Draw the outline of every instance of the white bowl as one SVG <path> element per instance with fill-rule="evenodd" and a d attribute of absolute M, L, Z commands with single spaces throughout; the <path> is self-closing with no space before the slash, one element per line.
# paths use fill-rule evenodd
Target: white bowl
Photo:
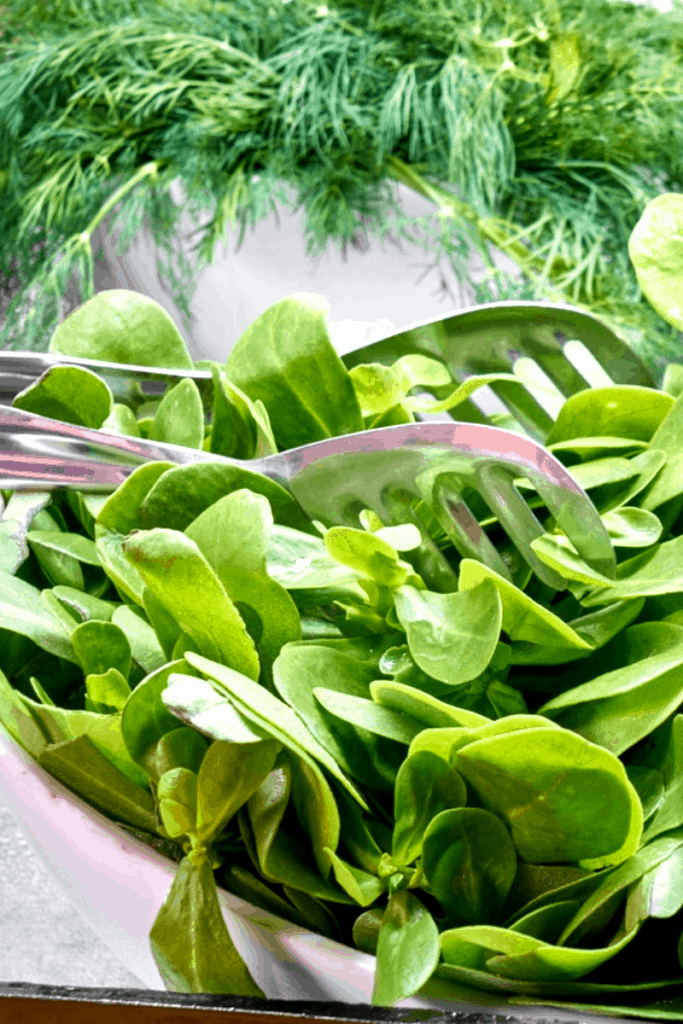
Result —
<path fill-rule="evenodd" d="M 150 950 L 148 934 L 173 879 L 176 866 L 162 855 L 144 845 L 72 793 L 38 765 L 0 725 L 0 788 L 4 800 L 34 849 L 72 903 L 119 960 L 139 979 L 141 986 L 162 991 L 165 987 Z M 310 932 L 252 906 L 222 889 L 218 896 L 231 937 L 260 987 L 268 999 L 332 1001 L 370 1004 L 375 958 Z M 471 1008 L 471 1004 L 455 1003 L 448 999 L 411 998 L 398 1005 L 407 1007 L 457 1010 Z M 482 993 L 479 1006 L 501 1006 L 495 998 Z"/>

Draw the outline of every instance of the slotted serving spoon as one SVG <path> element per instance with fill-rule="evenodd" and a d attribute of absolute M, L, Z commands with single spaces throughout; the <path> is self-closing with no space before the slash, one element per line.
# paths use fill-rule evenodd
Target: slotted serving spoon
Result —
<path fill-rule="evenodd" d="M 419 423 L 382 428 L 328 439 L 256 460 L 243 461 L 178 446 L 103 432 L 46 418 L 18 409 L 0 407 L 0 487 L 15 490 L 73 487 L 85 491 L 111 492 L 122 483 L 135 467 L 150 461 L 164 460 L 181 465 L 209 462 L 238 466 L 272 479 L 290 491 L 308 516 L 326 525 L 358 526 L 358 513 L 364 508 L 372 509 L 385 524 L 411 520 L 420 528 L 423 542 L 412 563 L 430 584 L 441 591 L 456 590 L 456 576 L 410 503 L 416 499 L 425 501 L 461 556 L 474 558 L 511 580 L 509 569 L 461 497 L 464 487 L 473 488 L 482 496 L 527 564 L 545 584 L 560 591 L 566 582 L 537 558 L 530 543 L 545 530 L 514 485 L 515 478 L 524 477 L 535 487 L 549 511 L 588 564 L 608 578 L 615 574 L 615 556 L 607 530 L 588 496 L 557 459 L 539 444 L 508 430 L 471 423 Z"/>
<path fill-rule="evenodd" d="M 457 311 L 443 318 L 421 322 L 391 336 L 341 356 L 348 370 L 361 363 L 377 362 L 389 365 L 406 354 L 420 353 L 443 362 L 457 383 L 474 374 L 517 373 L 521 381 L 501 381 L 488 386 L 500 411 L 510 413 L 525 433 L 543 444 L 553 424 L 553 415 L 563 400 L 588 387 L 615 384 L 657 386 L 643 361 L 608 327 L 592 315 L 568 305 L 549 303 L 495 302 Z M 104 379 L 112 391 L 115 401 L 135 408 L 144 401 L 160 397 L 167 386 L 190 376 L 197 384 L 208 407 L 211 398 L 212 378 L 207 370 L 161 370 L 51 354 L 24 352 L 0 352 L 0 403 L 9 404 L 17 394 L 54 365 L 80 365 L 91 369 Z M 486 389 L 456 407 L 457 421 L 492 424 L 481 397 Z M 434 398 L 444 399 L 452 388 L 448 387 L 433 389 Z M 553 388 L 556 397 L 548 402 L 547 387 Z M 446 414 L 439 415 L 441 421 L 452 419 Z M 429 416 L 420 413 L 418 418 L 428 420 Z"/>

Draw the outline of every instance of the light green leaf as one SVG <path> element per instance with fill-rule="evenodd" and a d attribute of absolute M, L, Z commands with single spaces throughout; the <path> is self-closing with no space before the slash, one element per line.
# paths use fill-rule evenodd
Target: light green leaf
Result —
<path fill-rule="evenodd" d="M 112 617 L 112 622 L 122 630 L 128 641 L 133 659 L 147 673 L 151 673 L 163 666 L 168 660 L 160 645 L 155 632 L 151 625 L 146 620 L 142 612 L 123 604 L 115 610 Z"/>
<path fill-rule="evenodd" d="M 56 329 L 50 342 L 49 351 L 77 357 L 144 366 L 191 369 L 193 365 L 185 343 L 170 317 L 160 305 L 150 298 L 134 291 L 114 289 L 100 292 L 73 311 Z"/>
<path fill-rule="evenodd" d="M 481 808 L 461 807 L 442 811 L 435 816 L 425 831 L 422 849 L 422 865 L 430 891 L 439 901 L 451 925 L 482 924 L 497 920 L 514 881 L 517 871 L 517 856 L 509 831 L 499 817 Z"/>
<path fill-rule="evenodd" d="M 202 842 L 208 843 L 217 838 L 239 809 L 262 784 L 273 769 L 281 745 L 270 739 L 247 744 L 232 743 L 218 740 L 212 743 L 204 756 L 198 776 L 197 791 L 197 835 Z"/>
<path fill-rule="evenodd" d="M 430 977 L 438 962 L 440 953 L 438 929 L 432 916 L 412 892 L 401 890 L 390 895 L 388 905 L 383 917 L 377 945 L 377 960 L 372 1000 L 373 1006 L 390 1006 L 416 993 Z"/>
<path fill-rule="evenodd" d="M 392 839 L 391 858 L 393 863 L 399 865 L 410 865 L 421 855 L 425 833 L 429 825 L 441 812 L 465 805 L 467 801 L 467 793 L 463 779 L 446 760 L 429 751 L 419 751 L 408 756 L 402 764 L 397 776 L 394 795 L 394 818 L 395 822 Z"/>
<path fill-rule="evenodd" d="M 636 851 L 642 831 L 642 808 L 623 766 L 616 756 L 571 732 L 554 728 L 526 729 L 522 743 L 517 732 L 510 732 L 469 743 L 456 752 L 453 764 L 477 794 L 485 808 L 501 816 L 510 829 L 515 847 L 522 859 L 531 863 L 585 862 L 616 855 L 624 861 Z"/>
<path fill-rule="evenodd" d="M 240 616 L 221 583 L 195 543 L 177 530 L 158 529 L 134 533 L 123 544 L 124 553 L 140 574 L 145 584 L 202 652 L 213 660 L 225 663 L 253 679 L 259 678 L 259 660 L 253 643 Z"/>
<path fill-rule="evenodd" d="M 90 370 L 76 366 L 55 366 L 50 368 L 32 384 L 15 396 L 12 403 L 13 407 L 72 424 L 98 429 L 110 414 L 113 401 L 110 389 L 102 379 Z"/>
<path fill-rule="evenodd" d="M 295 294 L 273 305 L 252 323 L 234 345 L 225 366 L 227 377 L 254 401 L 261 400 L 269 415 L 276 441 L 281 450 L 291 448 L 319 440 L 363 430 L 363 422 L 351 379 L 330 341 L 326 324 L 330 306 L 325 299 L 317 295 Z"/>
<path fill-rule="evenodd" d="M 629 438 L 639 441 L 649 441 L 675 402 L 671 396 L 651 388 L 632 385 L 622 385 L 609 387 L 587 389 L 571 396 L 562 407 L 554 424 L 545 441 L 547 445 L 576 438 L 605 435 Z"/>
<path fill-rule="evenodd" d="M 459 727 L 472 728 L 490 722 L 487 717 L 471 711 L 452 706 L 411 686 L 387 680 L 377 680 L 370 684 L 371 696 L 378 704 L 406 715 L 428 728 Z"/>
<path fill-rule="evenodd" d="M 170 890 L 155 920 L 150 933 L 150 943 L 157 966 L 169 990 L 177 992 L 212 993 L 263 998 L 263 993 L 252 977 L 234 945 L 221 912 L 212 866 L 207 856 L 194 853 L 181 861 Z"/>
<path fill-rule="evenodd" d="M 60 619 L 50 611 L 36 588 L 25 582 L 4 572 L 0 572 L 0 619 L 3 628 L 20 634 L 30 639 L 45 651 L 77 664 L 77 657 L 74 651 L 70 634 Z"/>
<path fill-rule="evenodd" d="M 410 651 L 417 665 L 431 677 L 454 686 L 472 680 L 482 673 L 491 660 L 498 642 L 503 616 L 502 601 L 492 580 L 485 579 L 478 585 L 452 594 L 437 594 L 407 586 L 400 587 L 394 597 L 397 616 L 406 631 Z"/>
<path fill-rule="evenodd" d="M 156 818 L 153 798 L 147 790 L 134 782 L 107 758 L 100 751 L 87 734 L 82 734 L 76 738 L 51 744 L 39 753 L 37 759 L 39 764 L 75 793 L 82 797 L 91 805 L 110 817 L 153 834 L 156 832 Z"/>
<path fill-rule="evenodd" d="M 191 378 L 185 378 L 165 392 L 156 411 L 149 432 L 149 439 L 201 450 L 204 438 L 204 412 L 201 397 L 196 384 Z"/>
<path fill-rule="evenodd" d="M 651 200 L 646 206 L 630 237 L 629 244 L 629 255 L 642 291 L 655 310 L 671 325 L 679 330 L 683 330 L 683 197 L 676 193 L 664 193 Z"/>
<path fill-rule="evenodd" d="M 261 661 L 269 671 L 286 642 L 301 640 L 301 622 L 296 606 L 287 591 L 268 575 L 266 564 L 273 521 L 272 513 L 266 496 L 243 489 L 221 498 L 201 514 L 185 531 L 186 536 L 194 541 L 224 587 L 231 601 L 241 610 L 244 606 L 258 618 L 258 635 L 254 636 Z M 245 623 L 249 629 L 248 616 Z"/>
<path fill-rule="evenodd" d="M 223 463 L 204 462 L 175 467 L 162 474 L 143 500 L 140 510 L 140 526 L 147 528 L 161 527 L 184 530 L 207 508 L 226 495 L 244 488 L 266 497 L 270 504 L 275 522 L 308 533 L 315 533 L 315 529 L 290 492 L 278 483 L 248 469 Z"/>
<path fill-rule="evenodd" d="M 513 584 L 504 579 L 486 566 L 471 559 L 463 559 L 460 564 L 459 590 L 471 590 L 486 579 L 492 580 L 501 598 L 503 611 L 502 628 L 508 635 L 512 641 L 524 641 L 540 645 L 579 650 L 590 650 L 591 646 L 557 616 L 533 600 Z M 512 649 L 512 660 L 514 664 L 514 643 Z"/>
<path fill-rule="evenodd" d="M 624 632 L 631 642 L 631 663 L 601 675 L 554 698 L 540 708 L 538 713 L 556 721 L 564 727 L 619 755 L 647 736 L 683 703 L 683 627 L 661 622 L 653 622 L 632 626 Z M 661 634 L 671 635 L 671 646 L 665 653 L 652 654 Z"/>

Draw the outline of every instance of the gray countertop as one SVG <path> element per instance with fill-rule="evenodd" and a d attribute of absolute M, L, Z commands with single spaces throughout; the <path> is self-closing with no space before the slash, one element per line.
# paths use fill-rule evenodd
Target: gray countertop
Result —
<path fill-rule="evenodd" d="M 140 989 L 141 981 L 123 967 L 71 904 L 38 859 L 4 803 L 0 793 L 0 950 L 0 982 L 27 982 L 38 984 Z"/>

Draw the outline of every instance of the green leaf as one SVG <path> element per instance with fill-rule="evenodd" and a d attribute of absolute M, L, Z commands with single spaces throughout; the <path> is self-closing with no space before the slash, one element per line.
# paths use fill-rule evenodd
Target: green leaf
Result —
<path fill-rule="evenodd" d="M 678 193 L 664 193 L 648 202 L 629 239 L 629 254 L 640 286 L 646 298 L 664 320 L 678 330 L 683 330 L 683 244 L 681 237 L 683 230 L 683 199 Z"/>
<path fill-rule="evenodd" d="M 156 833 L 156 818 L 153 798 L 147 790 L 136 784 L 107 758 L 103 755 L 88 735 L 82 734 L 76 738 L 48 745 L 37 756 L 38 763 L 70 789 L 106 815 L 127 824 L 151 833 Z"/>
<path fill-rule="evenodd" d="M 210 444 L 210 451 L 229 457 L 243 459 L 260 458 L 278 452 L 268 414 L 260 399 L 253 403 L 250 398 L 227 378 L 216 363 L 211 363 L 214 388 L 214 398 Z"/>
<path fill-rule="evenodd" d="M 405 397 L 406 391 L 391 368 L 379 363 L 360 364 L 352 368 L 349 373 L 362 416 L 377 415 L 386 412 Z"/>
<path fill-rule="evenodd" d="M 187 834 L 194 836 L 196 832 L 197 810 L 197 774 L 188 768 L 178 766 L 170 769 L 159 778 L 156 788 L 156 792 L 162 824 L 168 836 L 177 839 Z"/>
<path fill-rule="evenodd" d="M 97 554 L 95 542 L 80 534 L 59 531 L 29 530 L 26 535 L 29 543 L 35 549 L 40 548 L 60 552 L 88 565 L 100 566 L 101 562 Z"/>
<path fill-rule="evenodd" d="M 170 890 L 155 920 L 150 933 L 150 942 L 155 961 L 168 989 L 177 992 L 211 993 L 263 998 L 263 993 L 253 979 L 233 942 L 222 915 L 211 864 L 207 856 L 196 853 L 181 860 Z"/>
<path fill-rule="evenodd" d="M 194 541 L 224 587 L 231 601 L 239 608 L 246 606 L 258 619 L 259 635 L 254 637 L 262 664 L 269 671 L 285 643 L 301 639 L 301 622 L 296 606 L 286 590 L 268 575 L 266 564 L 273 519 L 267 497 L 244 489 L 221 498 L 201 514 L 185 531 L 186 536 Z"/>
<path fill-rule="evenodd" d="M 450 594 L 436 594 L 406 586 L 399 588 L 394 597 L 397 616 L 406 631 L 410 651 L 417 665 L 431 677 L 454 686 L 478 677 L 490 662 L 498 642 L 503 616 L 501 599 L 493 582 L 487 578 L 473 588 Z"/>
<path fill-rule="evenodd" d="M 59 601 L 61 605 L 83 621 L 93 620 L 110 621 L 115 610 L 118 606 L 115 602 L 102 600 L 86 593 L 81 592 L 67 586 L 59 586 L 52 588 L 51 594 Z"/>
<path fill-rule="evenodd" d="M 381 925 L 376 952 L 377 960 L 372 998 L 372 1006 L 390 1006 L 416 993 L 431 976 L 438 962 L 440 954 L 438 930 L 433 918 L 414 894 L 405 889 L 391 894 Z"/>
<path fill-rule="evenodd" d="M 329 859 L 336 881 L 351 898 L 362 907 L 371 906 L 386 890 L 386 882 L 375 875 L 354 866 L 346 861 L 331 849 L 326 849 L 325 853 Z"/>
<path fill-rule="evenodd" d="M 30 639 L 41 648 L 58 657 L 77 663 L 77 657 L 73 648 L 71 637 L 59 618 L 50 612 L 37 589 L 24 581 L 3 572 L 0 576 L 0 618 L 3 628 L 20 634 Z"/>
<path fill-rule="evenodd" d="M 431 821 L 443 811 L 466 805 L 467 793 L 463 779 L 444 759 L 429 751 L 421 751 L 407 756 L 398 772 L 394 795 L 394 825 L 391 854 L 392 862 L 398 865 L 411 864 L 421 855 L 425 832 Z"/>
<path fill-rule="evenodd" d="M 12 403 L 13 407 L 64 422 L 92 428 L 99 428 L 110 414 L 113 401 L 110 389 L 102 379 L 90 370 L 76 366 L 55 366 L 50 368 L 32 384 L 16 395 Z"/>
<path fill-rule="evenodd" d="M 539 709 L 539 713 L 556 721 L 564 727 L 619 755 L 649 734 L 683 703 L 683 627 L 661 622 L 652 622 L 631 626 L 623 635 L 630 641 L 629 664 L 599 676 L 552 699 Z M 669 633 L 671 645 L 666 652 L 654 654 L 655 644 Z"/>
<path fill-rule="evenodd" d="M 227 494 L 246 488 L 255 493 L 264 495 L 269 501 L 275 522 L 308 533 L 315 533 L 315 529 L 292 495 L 280 484 L 248 469 L 227 464 L 206 462 L 186 465 L 171 468 L 161 476 L 146 496 L 140 508 L 140 526 L 147 528 L 162 527 L 184 530 L 206 509 Z"/>
<path fill-rule="evenodd" d="M 110 578 L 121 595 L 126 599 L 138 605 L 142 605 L 145 586 L 142 578 L 135 567 L 126 556 L 124 548 L 127 539 L 125 535 L 104 528 L 98 524 L 96 528 L 96 548 L 106 574 Z"/>
<path fill-rule="evenodd" d="M 201 450 L 204 438 L 204 412 L 201 397 L 196 384 L 191 378 L 185 378 L 173 387 L 167 389 L 160 402 L 153 419 L 149 433 L 149 439 Z"/>
<path fill-rule="evenodd" d="M 585 607 L 595 607 L 615 601 L 639 597 L 644 597 L 683 592 L 683 537 L 679 536 L 659 544 L 627 561 L 620 563 L 617 570 L 617 579 L 604 586 L 596 587 L 580 600 Z"/>
<path fill-rule="evenodd" d="M 545 443 L 549 446 L 561 441 L 600 435 L 615 436 L 648 442 L 675 402 L 671 396 L 651 388 L 629 385 L 586 389 L 571 396 L 562 407 Z"/>
<path fill-rule="evenodd" d="M 121 404 L 115 402 L 112 406 L 111 412 L 101 425 L 101 429 L 109 433 L 113 433 L 126 436 L 141 437 L 136 418 L 133 412 L 128 406 Z"/>
<path fill-rule="evenodd" d="M 213 660 L 223 662 L 253 679 L 259 676 L 259 660 L 253 643 L 240 616 L 221 583 L 195 543 L 177 530 L 157 529 L 134 533 L 123 544 L 124 553 L 140 574 L 145 584 L 202 652 Z"/>
<path fill-rule="evenodd" d="M 606 512 L 602 517 L 604 523 L 607 527 L 613 546 L 618 547 L 647 547 L 655 543 L 660 539 L 662 532 L 662 525 L 656 515 L 641 508 L 625 507 Z"/>
<path fill-rule="evenodd" d="M 51 494 L 47 492 L 13 492 L 3 511 L 0 521 L 0 571 L 13 575 L 28 557 L 29 551 L 26 537 L 32 521 L 38 512 L 42 511 L 51 502 Z"/>
<path fill-rule="evenodd" d="M 117 711 L 122 711 L 126 701 L 132 691 L 124 675 L 117 668 L 113 667 L 100 674 L 90 674 L 86 676 L 85 684 L 88 701 L 92 706 L 87 709 L 105 713 L 110 710 Z"/>
<path fill-rule="evenodd" d="M 16 740 L 32 757 L 37 758 L 48 742 L 48 737 L 31 710 L 21 699 L 17 691 L 11 685 L 4 674 L 0 670 L 0 722 L 12 738 Z"/>
<path fill-rule="evenodd" d="M 339 768 L 336 762 L 319 743 L 292 709 L 264 688 L 238 672 L 193 653 L 187 652 L 186 659 L 193 667 L 211 680 L 215 690 L 236 708 L 250 722 L 261 728 L 310 764 L 315 764 L 314 758 L 334 776 L 363 807 L 368 806 Z M 167 706 L 172 706 L 174 692 L 170 691 L 164 695 Z"/>
<path fill-rule="evenodd" d="M 571 732 L 554 728 L 535 728 L 526 730 L 522 742 L 515 731 L 469 743 L 455 754 L 453 764 L 477 794 L 485 809 L 501 816 L 510 829 L 515 847 L 522 859 L 530 863 L 580 862 L 592 867 L 599 858 L 614 857 L 624 861 L 636 851 L 642 831 L 642 807 L 618 757 Z"/>
<path fill-rule="evenodd" d="M 106 673 L 111 667 L 116 668 L 126 680 L 129 675 L 132 661 L 130 644 L 123 630 L 113 623 L 92 620 L 78 625 L 72 635 L 75 655 L 85 675 Z"/>
<path fill-rule="evenodd" d="M 672 854 L 683 846 L 683 832 L 679 829 L 664 836 L 660 836 L 635 852 L 632 856 L 613 871 L 606 872 L 597 888 L 583 900 L 580 908 L 566 926 L 558 940 L 558 945 L 564 945 L 571 939 L 576 944 L 581 941 L 591 920 L 600 910 L 613 904 L 618 894 L 624 892 L 647 873 L 651 871 L 668 859 Z"/>
<path fill-rule="evenodd" d="M 370 689 L 373 700 L 382 706 L 406 715 L 428 728 L 459 727 L 475 727 L 489 722 L 488 718 L 475 712 L 452 706 L 411 686 L 386 680 L 378 680 L 371 683 Z"/>
<path fill-rule="evenodd" d="M 282 823 L 283 817 L 290 801 L 292 771 L 288 751 L 281 751 L 274 767 L 267 778 L 246 804 L 246 816 L 243 810 L 238 812 L 241 834 L 257 868 L 267 880 L 288 885 L 315 897 L 347 904 L 355 902 L 336 883 L 321 877 L 308 850 L 286 830 Z"/>
<path fill-rule="evenodd" d="M 112 618 L 112 622 L 121 629 L 128 641 L 133 659 L 146 673 L 151 673 L 164 665 L 168 660 L 158 641 L 154 629 L 145 619 L 142 611 L 122 604 L 114 611 Z"/>
<path fill-rule="evenodd" d="M 485 580 L 493 581 L 502 601 L 502 628 L 513 642 L 521 642 L 580 651 L 590 651 L 593 647 L 580 637 L 574 630 L 546 608 L 536 602 L 521 590 L 484 565 L 469 559 L 462 559 L 460 564 L 459 587 L 460 591 L 473 589 Z M 515 643 L 512 644 L 512 663 L 515 663 Z"/>
<path fill-rule="evenodd" d="M 157 779 L 162 772 L 157 772 L 156 763 L 157 745 L 164 735 L 178 729 L 179 725 L 178 719 L 167 708 L 161 699 L 161 694 L 168 685 L 170 675 L 174 673 L 190 674 L 194 671 L 184 659 L 179 659 L 150 674 L 138 684 L 129 697 L 123 710 L 121 721 L 121 734 L 130 758 L 141 768 Z"/>
<path fill-rule="evenodd" d="M 334 709 L 328 710 L 327 700 L 337 700 L 344 696 L 370 700 L 370 684 L 379 672 L 373 661 L 365 662 L 350 651 L 316 644 L 292 644 L 284 647 L 274 665 L 273 678 L 277 692 L 297 714 L 321 745 L 345 772 L 372 788 L 393 789 L 394 776 L 404 753 L 391 740 L 396 740 L 395 729 L 411 725 L 409 721 L 393 722 L 394 732 L 387 738 L 386 727 L 378 733 L 375 728 L 368 730 L 368 722 L 337 718 Z M 322 679 L 331 695 L 319 698 L 315 690 Z"/>
<path fill-rule="evenodd" d="M 683 905 L 683 849 L 678 847 L 668 857 L 642 876 L 628 894 L 625 912 L 625 928 L 630 930 L 648 918 L 666 919 L 676 915 Z"/>
<path fill-rule="evenodd" d="M 212 743 L 203 758 L 198 776 L 197 793 L 197 835 L 202 842 L 210 843 L 217 837 L 241 807 L 263 783 L 272 770 L 281 747 L 276 741 L 267 740 L 246 744 L 232 743 L 218 740 Z"/>
<path fill-rule="evenodd" d="M 508 829 L 497 816 L 483 809 L 459 807 L 442 811 L 433 818 L 426 830 L 422 846 L 422 865 L 429 888 L 444 909 L 449 924 L 456 926 L 493 922 L 497 920 L 514 881 L 517 871 L 517 855 Z"/>
<path fill-rule="evenodd" d="M 655 510 L 683 493 L 683 453 L 681 449 L 680 439 L 683 428 L 683 399 L 679 394 L 667 415 L 662 421 L 650 442 L 651 448 L 662 451 L 666 457 L 666 461 L 657 476 L 641 497 L 639 503 L 642 508 L 651 511 Z"/>
<path fill-rule="evenodd" d="M 150 298 L 134 291 L 114 289 L 100 292 L 73 311 L 56 329 L 50 342 L 49 351 L 77 357 L 143 366 L 191 369 L 193 365 L 186 346 L 171 318 L 160 305 Z"/>
<path fill-rule="evenodd" d="M 371 534 L 363 530 L 338 525 L 326 531 L 324 539 L 325 546 L 330 556 L 338 562 L 374 581 L 381 586 L 396 587 L 405 582 L 408 576 L 413 576 L 412 568 L 400 560 L 397 551 L 377 533 Z"/>
<path fill-rule="evenodd" d="M 312 691 L 317 701 L 332 715 L 369 732 L 406 745 L 421 731 L 422 727 L 399 713 L 383 707 L 368 699 L 330 689 L 317 687 Z"/>
<path fill-rule="evenodd" d="M 442 951 L 446 962 L 471 967 L 481 967 L 497 975 L 517 980 L 532 981 L 573 980 L 588 974 L 613 957 L 633 939 L 636 931 L 631 931 L 620 939 L 601 949 L 579 949 L 555 946 L 533 937 L 490 925 L 455 928 L 441 934 Z"/>
<path fill-rule="evenodd" d="M 330 305 L 320 296 L 301 294 L 290 296 L 273 305 L 252 323 L 232 348 L 225 366 L 227 377 L 254 401 L 261 400 L 269 415 L 276 442 L 281 450 L 323 439 L 363 430 L 363 422 L 351 379 L 330 341 L 326 324 Z"/>
<path fill-rule="evenodd" d="M 367 595 L 358 584 L 361 574 L 342 565 L 329 554 L 322 538 L 280 525 L 274 525 L 271 533 L 267 561 L 267 571 L 271 577 L 288 590 L 312 592 L 312 604 L 316 606 L 337 599 L 347 602 L 355 601 L 361 603 L 367 600 Z"/>
<path fill-rule="evenodd" d="M 86 735 L 102 755 L 116 767 L 136 785 L 143 787 L 147 786 L 147 777 L 130 757 L 123 740 L 121 724 L 122 717 L 120 713 L 104 714 L 78 709 L 66 709 L 37 703 L 22 694 L 20 698 L 40 723 L 50 742 L 54 744 Z"/>
<path fill-rule="evenodd" d="M 665 787 L 663 798 L 647 827 L 643 836 L 643 845 L 650 842 L 656 837 L 667 831 L 678 828 L 683 824 L 683 715 L 677 714 L 672 718 L 666 749 L 666 757 L 659 766 L 663 775 Z"/>
<path fill-rule="evenodd" d="M 140 521 L 140 508 L 144 500 L 159 479 L 169 470 L 176 468 L 172 462 L 155 461 L 136 467 L 121 485 L 107 499 L 97 515 L 97 524 L 103 528 L 123 535 L 127 535 L 142 525 Z"/>

